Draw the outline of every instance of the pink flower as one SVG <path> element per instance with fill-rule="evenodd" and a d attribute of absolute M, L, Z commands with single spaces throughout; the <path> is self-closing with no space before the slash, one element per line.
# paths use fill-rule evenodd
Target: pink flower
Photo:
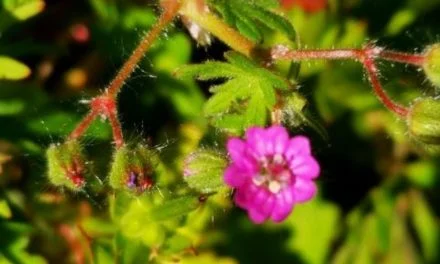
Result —
<path fill-rule="evenodd" d="M 237 138 L 230 138 L 227 144 L 227 148 L 232 161 L 224 175 L 225 182 L 230 186 L 236 188 L 234 200 L 237 205 L 247 211 L 250 218 L 254 223 L 261 223 L 270 218 L 276 222 L 281 222 L 290 214 L 295 204 L 305 202 L 313 198 L 318 190 L 313 180 L 318 177 L 320 170 L 319 164 L 311 154 L 310 142 L 307 137 L 297 136 L 290 138 L 285 128 L 280 126 L 273 126 L 266 129 L 257 127 L 248 129 L 244 140 Z"/>

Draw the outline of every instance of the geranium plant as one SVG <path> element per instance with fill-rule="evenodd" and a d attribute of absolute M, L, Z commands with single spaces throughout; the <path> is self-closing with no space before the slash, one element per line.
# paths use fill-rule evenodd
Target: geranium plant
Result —
<path fill-rule="evenodd" d="M 114 1 L 90 0 L 89 5 L 101 21 L 95 23 L 87 20 L 75 22 L 60 40 L 88 46 L 93 37 L 98 47 L 108 45 L 114 32 L 122 32 L 121 39 L 133 39 L 133 51 L 123 60 L 108 84 L 83 93 L 80 105 L 74 104 L 75 111 L 87 111 L 77 122 L 54 116 L 23 119 L 30 134 L 43 126 L 43 134 L 51 139 L 45 152 L 24 136 L 13 143 L 34 155 L 44 155 L 45 171 L 40 179 L 51 191 L 37 190 L 35 208 L 50 206 L 53 212 L 72 205 L 76 210 L 61 210 L 59 214 L 30 217 L 38 238 L 46 231 L 62 243 L 73 263 L 183 263 L 234 262 L 223 240 L 233 242 L 235 228 L 250 236 L 258 234 L 243 230 L 250 226 L 255 230 L 288 228 L 291 232 L 288 248 L 295 249 L 305 263 L 370 263 L 398 260 L 403 250 L 409 252 L 408 263 L 431 262 L 440 258 L 435 249 L 439 244 L 439 226 L 417 186 L 435 186 L 431 179 L 417 180 L 420 169 L 439 171 L 434 162 L 407 163 L 413 153 L 418 159 L 434 159 L 440 149 L 440 101 L 437 96 L 440 79 L 440 45 L 433 42 L 417 48 L 421 51 L 407 52 L 391 49 L 377 41 L 368 40 L 362 22 L 348 21 L 342 30 L 336 18 L 327 29 L 324 22 L 316 22 L 335 15 L 335 9 L 353 8 L 343 1 L 211 0 L 162 0 L 139 6 Z M 355 209 L 340 201 L 340 207 L 325 201 L 325 189 L 335 178 L 327 157 L 321 158 L 324 146 L 339 144 L 340 151 L 332 153 L 332 147 L 325 151 L 331 155 L 356 155 L 355 140 L 332 142 L 333 135 L 325 129 L 343 116 L 347 108 L 353 113 L 359 138 L 367 138 L 384 130 L 391 139 L 396 155 L 378 154 L 378 167 L 386 177 L 382 186 L 366 194 Z M 0 227 L 9 237 L 4 243 L 0 241 L 0 263 L 23 263 L 57 261 L 62 249 L 41 249 L 43 257 L 27 254 L 24 249 L 28 243 L 26 225 L 4 222 Z M 420 71 L 430 92 L 414 90 L 408 98 L 390 88 L 384 78 L 398 64 L 415 76 Z M 3 4 L 5 19 L 0 28 L 5 28 L 44 11 L 44 1 L 19 1 L 5 0 Z M 93 69 L 98 65 L 90 54 L 88 63 L 68 70 L 64 79 L 73 94 L 91 83 Z M 11 58 L 0 56 L 0 77 L 10 84 L 31 75 L 31 68 Z M 57 62 L 50 56 L 36 65 L 35 82 L 49 83 Z M 399 28 L 412 23 L 406 12 L 419 9 L 409 4 L 390 21 L 388 35 L 398 34 Z M 124 98 L 130 84 L 136 81 L 138 67 L 149 73 L 140 95 Z M 11 207 L 21 208 L 7 190 L 0 198 L 0 211 L 9 212 Z M 189 59 L 191 42 L 196 53 L 220 53 L 194 63 Z M 414 243 L 393 244 L 410 237 L 405 221 L 415 230 Z M 248 259 L 237 253 L 236 258 L 254 264 L 260 254 L 257 249 Z M 346 193 L 350 193 L 350 180 L 334 180 Z M 322 44 L 309 31 L 322 30 Z M 274 262 L 299 261 L 292 256 L 286 260 L 274 255 Z M 166 118 L 171 107 L 177 116 L 172 122 Z M 61 132 L 57 118 L 70 123 Z M 317 75 L 319 79 L 316 83 L 303 81 Z M 354 48 L 343 40 L 355 41 L 360 40 Z M 139 97 L 148 107 L 136 106 Z M 44 95 L 35 97 L 46 106 Z M 315 43 L 316 48 L 308 48 L 304 42 Z M 337 131 L 342 138 L 351 131 Z M 347 225 L 340 225 L 342 217 L 346 217 Z M 316 236 L 320 243 L 306 239 Z M 146 33 L 135 33 L 138 26 Z M 0 115 L 5 111 L 0 100 Z M 129 116 L 146 116 L 137 120 Z M 26 114 L 19 109 L 14 115 Z"/>

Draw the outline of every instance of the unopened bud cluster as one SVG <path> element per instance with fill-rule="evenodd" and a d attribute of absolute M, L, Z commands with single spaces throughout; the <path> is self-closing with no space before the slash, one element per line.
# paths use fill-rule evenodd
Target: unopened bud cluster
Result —
<path fill-rule="evenodd" d="M 147 146 L 143 144 L 140 144 L 133 147 L 129 146 L 124 146 L 116 150 L 110 170 L 109 179 L 110 186 L 115 189 L 123 189 L 140 193 L 150 189 L 153 185 L 153 180 L 154 172 L 159 162 L 157 154 Z"/>
<path fill-rule="evenodd" d="M 440 98 L 436 97 L 428 97 L 424 98 L 419 98 L 414 101 L 408 113 L 407 120 L 408 131 L 411 138 L 428 152 L 432 154 L 440 154 Z M 422 66 L 427 78 L 437 89 L 440 88 L 440 42 L 429 46 L 425 49 Z"/>
<path fill-rule="evenodd" d="M 153 185 L 153 180 L 154 172 L 159 162 L 157 154 L 145 144 L 139 144 L 134 146 L 126 146 L 116 149 L 113 158 L 108 179 L 110 185 L 113 189 L 130 191 L 138 194 L 150 189 Z M 86 176 L 88 172 L 82 146 L 77 140 L 70 140 L 61 144 L 52 144 L 46 152 L 48 163 L 48 178 L 53 185 L 60 187 L 64 187 L 73 191 L 78 191 L 85 187 L 87 181 Z"/>
<path fill-rule="evenodd" d="M 424 56 L 423 68 L 427 77 L 431 82 L 434 85 L 438 88 L 440 87 L 440 43 L 438 43 L 428 47 L 425 51 Z"/>
<path fill-rule="evenodd" d="M 84 187 L 85 183 L 86 166 L 85 165 L 82 147 L 79 142 L 75 140 L 71 140 L 61 144 L 52 144 L 46 152 L 48 163 L 48 177 L 51 183 L 60 187 L 65 187 L 73 191 L 77 191 Z"/>
<path fill-rule="evenodd" d="M 427 151 L 435 154 L 440 153 L 440 99 L 434 98 L 422 98 L 424 99 L 419 99 L 414 102 L 409 113 L 407 120 L 408 128 L 410 136 L 418 143 L 424 147 Z"/>

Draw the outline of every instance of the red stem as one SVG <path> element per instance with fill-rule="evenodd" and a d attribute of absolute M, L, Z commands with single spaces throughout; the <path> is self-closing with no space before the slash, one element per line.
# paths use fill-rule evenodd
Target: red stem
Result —
<path fill-rule="evenodd" d="M 411 54 L 400 52 L 393 51 L 383 50 L 379 55 L 380 58 L 385 60 L 402 63 L 415 65 L 416 66 L 422 66 L 424 61 L 424 55 L 418 54 Z"/>
<path fill-rule="evenodd" d="M 158 21 L 151 29 L 143 38 L 132 54 L 122 67 L 115 77 L 111 82 L 108 87 L 106 91 L 107 94 L 112 97 L 116 97 L 119 92 L 124 84 L 127 78 L 129 78 L 144 55 L 148 50 L 151 46 L 154 41 L 159 35 L 166 26 L 173 20 L 177 13 L 180 6 L 179 1 L 171 0 L 163 1 L 164 10 L 160 17 Z"/>
<path fill-rule="evenodd" d="M 342 59 L 354 59 L 358 57 L 359 49 L 344 49 L 332 50 L 328 49 L 310 50 L 289 50 L 282 46 L 278 46 L 273 48 L 271 52 L 271 58 L 274 60 L 287 60 L 298 61 L 312 59 L 329 59 L 333 60 Z"/>
<path fill-rule="evenodd" d="M 120 123 L 117 117 L 117 109 L 115 99 L 117 95 L 123 86 L 127 78 L 129 78 L 142 58 L 162 31 L 174 18 L 177 14 L 180 7 L 180 1 L 176 0 L 162 0 L 161 3 L 163 11 L 157 23 L 152 28 L 143 38 L 132 54 L 122 67 L 115 77 L 110 83 L 104 93 L 94 98 L 91 102 L 91 110 L 77 126 L 67 139 L 77 139 L 85 132 L 98 115 L 103 115 L 108 118 L 113 132 L 113 137 L 117 148 L 121 147 L 124 144 L 122 131 Z"/>
<path fill-rule="evenodd" d="M 362 49 L 343 49 L 331 50 L 327 49 L 317 50 L 290 50 L 283 46 L 277 46 L 271 50 L 271 58 L 274 60 L 285 60 L 298 61 L 312 59 L 330 59 L 335 60 L 346 59 L 350 59 L 358 61 L 362 63 L 368 75 L 368 78 L 378 99 L 391 111 L 403 117 L 408 114 L 408 109 L 394 102 L 385 92 L 380 82 L 378 75 L 378 70 L 374 61 L 377 58 L 381 58 L 392 61 L 407 63 L 418 65 L 424 60 L 422 56 L 389 51 L 385 51 L 381 48 L 368 45 Z"/>
<path fill-rule="evenodd" d="M 66 241 L 69 248 L 72 252 L 73 257 L 74 259 L 73 260 L 75 264 L 84 264 L 85 262 L 85 256 L 83 248 L 77 236 L 74 231 L 70 226 L 65 224 L 61 224 L 58 228 L 58 231 L 60 234 L 65 240 Z"/>
<path fill-rule="evenodd" d="M 366 58 L 363 62 L 364 67 L 368 75 L 368 78 L 372 86 L 375 93 L 379 99 L 388 109 L 402 117 L 405 117 L 408 113 L 408 109 L 392 101 L 386 93 L 383 88 L 379 80 L 378 71 L 374 62 L 373 58 Z"/>
<path fill-rule="evenodd" d="M 124 145 L 124 141 L 123 136 L 121 125 L 118 118 L 117 119 L 117 115 L 116 111 L 111 111 L 113 112 L 109 112 L 107 116 L 108 118 L 112 129 L 114 142 L 116 146 L 116 148 L 119 148 L 123 146 Z"/>
<path fill-rule="evenodd" d="M 83 119 L 76 127 L 71 133 L 68 138 L 69 140 L 73 140 L 78 139 L 81 135 L 85 134 L 84 133 L 91 124 L 95 119 L 97 117 L 97 113 L 96 111 L 92 109 Z"/>

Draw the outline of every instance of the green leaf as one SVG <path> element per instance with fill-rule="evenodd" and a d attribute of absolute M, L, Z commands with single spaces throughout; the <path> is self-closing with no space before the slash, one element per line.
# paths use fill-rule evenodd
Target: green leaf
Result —
<path fill-rule="evenodd" d="M 18 80 L 23 79 L 27 77 L 31 74 L 31 71 L 27 66 L 20 62 L 8 57 L 0 56 L 0 80 Z"/>
<path fill-rule="evenodd" d="M 226 80 L 224 83 L 212 86 L 210 90 L 214 94 L 207 102 L 204 108 L 204 112 L 207 117 L 212 119 L 212 124 L 217 127 L 228 131 L 232 133 L 238 133 L 250 126 L 257 125 L 261 126 L 265 124 L 268 113 L 276 103 L 276 90 L 287 90 L 289 86 L 286 80 L 261 67 L 246 57 L 235 52 L 229 52 L 225 54 L 227 62 L 223 62 L 209 61 L 203 64 L 184 66 L 179 69 L 175 74 L 180 78 L 190 77 L 205 81 L 210 80 Z"/>
<path fill-rule="evenodd" d="M 154 221 L 158 222 L 170 220 L 173 220 L 179 217 L 184 216 L 198 208 L 200 204 L 198 196 L 190 195 L 179 197 L 172 200 L 167 201 L 160 205 L 153 207 L 149 212 L 150 215 L 149 218 Z"/>
<path fill-rule="evenodd" d="M 294 248 L 307 263 L 313 264 L 326 263 L 327 255 L 329 254 L 330 246 L 336 237 L 338 230 L 338 226 L 340 219 L 340 212 L 337 206 L 323 201 L 319 199 L 315 199 L 309 203 L 297 206 L 292 216 L 288 218 L 286 224 L 294 228 L 294 231 L 288 243 L 290 248 Z"/>
<path fill-rule="evenodd" d="M 47 262 L 42 258 L 40 256 L 29 254 L 26 249 L 29 243 L 29 236 L 33 229 L 28 226 L 20 223 L 10 222 L 0 222 L 0 232 L 1 236 L 0 243 L 0 263 L 34 263 L 38 264 Z"/>
<path fill-rule="evenodd" d="M 116 4 L 115 1 L 95 0 L 89 0 L 91 7 L 92 7 L 99 17 L 101 19 L 110 25 L 113 25 L 118 19 L 120 15 Z"/>
<path fill-rule="evenodd" d="M 7 202 L 7 201 L 2 199 L 1 201 L 0 199 L 0 218 L 5 218 L 7 219 L 11 217 L 12 215 L 10 208 Z"/>
<path fill-rule="evenodd" d="M 44 9 L 45 5 L 45 4 L 43 0 L 4 0 L 3 5 L 4 9 L 17 19 L 20 20 L 25 20 L 39 13 Z"/>
<path fill-rule="evenodd" d="M 411 199 L 412 203 L 411 208 L 411 216 L 413 224 L 421 243 L 423 255 L 428 263 L 434 263 L 439 256 L 438 249 L 440 245 L 440 232 L 436 217 L 434 213 L 426 201 L 421 194 L 417 192 L 413 192 L 411 195 Z"/>
<path fill-rule="evenodd" d="M 20 114 L 25 108 L 25 102 L 21 101 L 23 100 L 18 100 L 14 99 L 12 100 L 1 100 L 0 103 L 0 116 L 10 116 Z"/>
<path fill-rule="evenodd" d="M 278 0 L 256 0 L 252 1 L 234 0 L 210 0 L 209 3 L 222 17 L 228 24 L 235 27 L 244 35 L 255 42 L 263 42 L 264 31 L 261 29 L 268 28 L 275 31 L 281 32 L 285 35 L 292 41 L 294 41 L 296 37 L 295 31 L 289 20 L 278 14 L 277 14 L 270 10 L 279 6 Z"/>

